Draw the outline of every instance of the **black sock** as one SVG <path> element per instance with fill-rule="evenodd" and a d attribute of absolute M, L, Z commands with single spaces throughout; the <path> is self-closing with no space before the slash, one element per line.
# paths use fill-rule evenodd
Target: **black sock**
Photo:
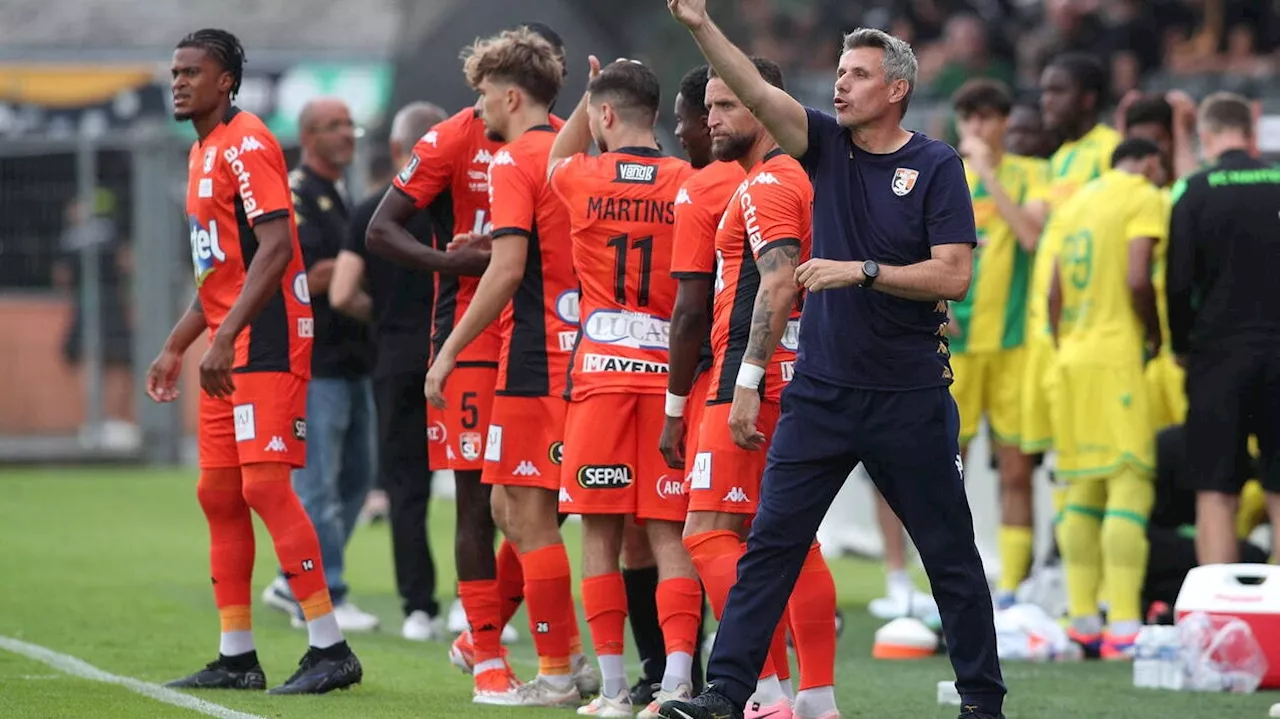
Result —
<path fill-rule="evenodd" d="M 259 665 L 259 661 L 255 649 L 244 653 L 230 656 L 220 654 L 220 658 L 223 665 L 228 669 L 235 671 L 247 671 Z"/>
<path fill-rule="evenodd" d="M 661 681 L 665 668 L 666 661 L 664 640 L 658 618 L 656 598 L 658 582 L 658 571 L 655 566 L 637 569 L 627 569 L 622 571 L 627 595 L 629 621 L 642 667 L 642 679 L 654 683 Z"/>
<path fill-rule="evenodd" d="M 351 651 L 347 642 L 343 640 L 329 647 L 323 648 L 312 647 L 322 658 L 334 660 L 343 659 L 350 655 Z"/>

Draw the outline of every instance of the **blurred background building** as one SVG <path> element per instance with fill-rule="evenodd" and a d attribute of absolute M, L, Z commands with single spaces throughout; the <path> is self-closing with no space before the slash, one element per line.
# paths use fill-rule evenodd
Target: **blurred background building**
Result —
<path fill-rule="evenodd" d="M 0 462 L 117 458 L 158 462 L 189 460 L 200 346 L 188 353 L 184 401 L 166 408 L 145 401 L 140 379 L 193 290 L 182 211 L 185 154 L 193 135 L 190 126 L 171 121 L 167 83 L 171 48 L 183 34 L 203 26 L 224 27 L 240 35 L 249 56 L 239 105 L 264 117 L 296 161 L 295 119 L 304 102 L 322 94 L 345 99 L 365 133 L 349 185 L 357 197 L 388 164 L 382 155 L 388 118 L 403 103 L 424 98 L 452 110 L 471 103 L 475 94 L 462 82 L 458 52 L 469 40 L 520 20 L 543 20 L 564 35 L 571 77 L 559 110 L 566 114 L 583 87 L 587 55 L 637 58 L 656 68 L 670 92 L 685 70 L 701 60 L 696 48 L 658 0 L 231 0 L 209 5 L 137 0 L 5 0 L 0 15 Z M 939 137 L 950 137 L 947 96 L 975 75 L 1001 78 L 1032 98 L 1041 66 L 1056 52 L 1071 49 L 1098 53 L 1111 69 L 1112 102 L 1129 89 L 1184 89 L 1197 98 L 1214 89 L 1232 89 L 1262 102 L 1262 150 L 1280 152 L 1280 0 L 769 0 L 711 0 L 713 14 L 740 45 L 785 66 L 791 91 L 808 104 L 827 107 L 842 32 L 864 24 L 885 28 L 913 42 L 920 60 L 920 82 L 907 125 Z M 662 133 L 664 145 L 675 147 L 667 114 Z"/>

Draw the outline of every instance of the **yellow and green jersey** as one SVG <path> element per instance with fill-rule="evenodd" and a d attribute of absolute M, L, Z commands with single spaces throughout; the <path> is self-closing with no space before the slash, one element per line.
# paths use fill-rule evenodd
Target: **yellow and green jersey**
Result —
<path fill-rule="evenodd" d="M 1166 243 L 1168 230 L 1167 201 L 1163 192 L 1143 176 L 1112 169 L 1074 194 L 1055 214 L 1055 229 L 1060 233 L 1061 246 L 1058 258 L 1062 304 L 1059 332 L 1059 359 L 1065 364 L 1142 363 L 1145 333 L 1141 319 L 1133 307 L 1127 278 L 1130 241 L 1139 238 L 1155 238 L 1158 246 Z"/>
<path fill-rule="evenodd" d="M 950 338 L 950 349 L 953 353 L 988 352 L 1020 347 L 1024 340 L 1027 311 L 1027 300 L 1033 256 L 1021 246 L 1014 230 L 1000 214 L 994 199 L 975 172 L 966 166 L 966 176 L 973 203 L 977 233 L 977 247 L 973 254 L 973 276 L 969 292 L 963 301 L 952 303 L 951 310 L 961 330 L 958 337 Z M 1048 164 L 1044 160 L 1005 154 L 997 171 L 997 180 L 1007 195 L 1020 206 L 1036 200 L 1048 200 Z"/>
<path fill-rule="evenodd" d="M 1068 200 L 1084 185 L 1100 177 L 1110 169 L 1111 156 L 1123 137 L 1118 132 L 1102 124 L 1098 124 L 1078 140 L 1063 143 L 1050 159 L 1050 186 L 1048 196 L 1051 215 Z M 1053 263 L 1057 250 L 1048 240 L 1047 232 L 1039 242 L 1033 266 L 1027 322 L 1032 331 L 1047 339 L 1050 333 L 1047 310 L 1047 302 Z"/>

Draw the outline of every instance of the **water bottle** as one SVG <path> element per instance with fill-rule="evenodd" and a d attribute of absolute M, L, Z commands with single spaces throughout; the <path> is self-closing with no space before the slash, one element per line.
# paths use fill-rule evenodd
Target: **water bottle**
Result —
<path fill-rule="evenodd" d="M 1161 626 L 1157 652 L 1157 661 L 1159 668 L 1159 677 L 1158 686 L 1167 690 L 1182 691 L 1185 687 L 1185 673 L 1180 632 L 1176 626 Z"/>
<path fill-rule="evenodd" d="M 1135 649 L 1133 665 L 1133 685 L 1138 688 L 1159 688 L 1161 684 L 1161 668 L 1159 663 L 1157 637 L 1160 627 L 1154 626 L 1144 626 L 1139 630 L 1135 643 Z"/>

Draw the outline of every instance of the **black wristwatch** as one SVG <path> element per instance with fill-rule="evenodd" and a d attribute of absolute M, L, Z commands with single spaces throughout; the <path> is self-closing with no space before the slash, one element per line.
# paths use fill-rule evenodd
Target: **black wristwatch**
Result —
<path fill-rule="evenodd" d="M 878 277 L 879 271 L 879 264 L 872 260 L 865 260 L 862 265 L 862 270 L 865 278 L 859 286 L 865 288 L 871 288 Z"/>

